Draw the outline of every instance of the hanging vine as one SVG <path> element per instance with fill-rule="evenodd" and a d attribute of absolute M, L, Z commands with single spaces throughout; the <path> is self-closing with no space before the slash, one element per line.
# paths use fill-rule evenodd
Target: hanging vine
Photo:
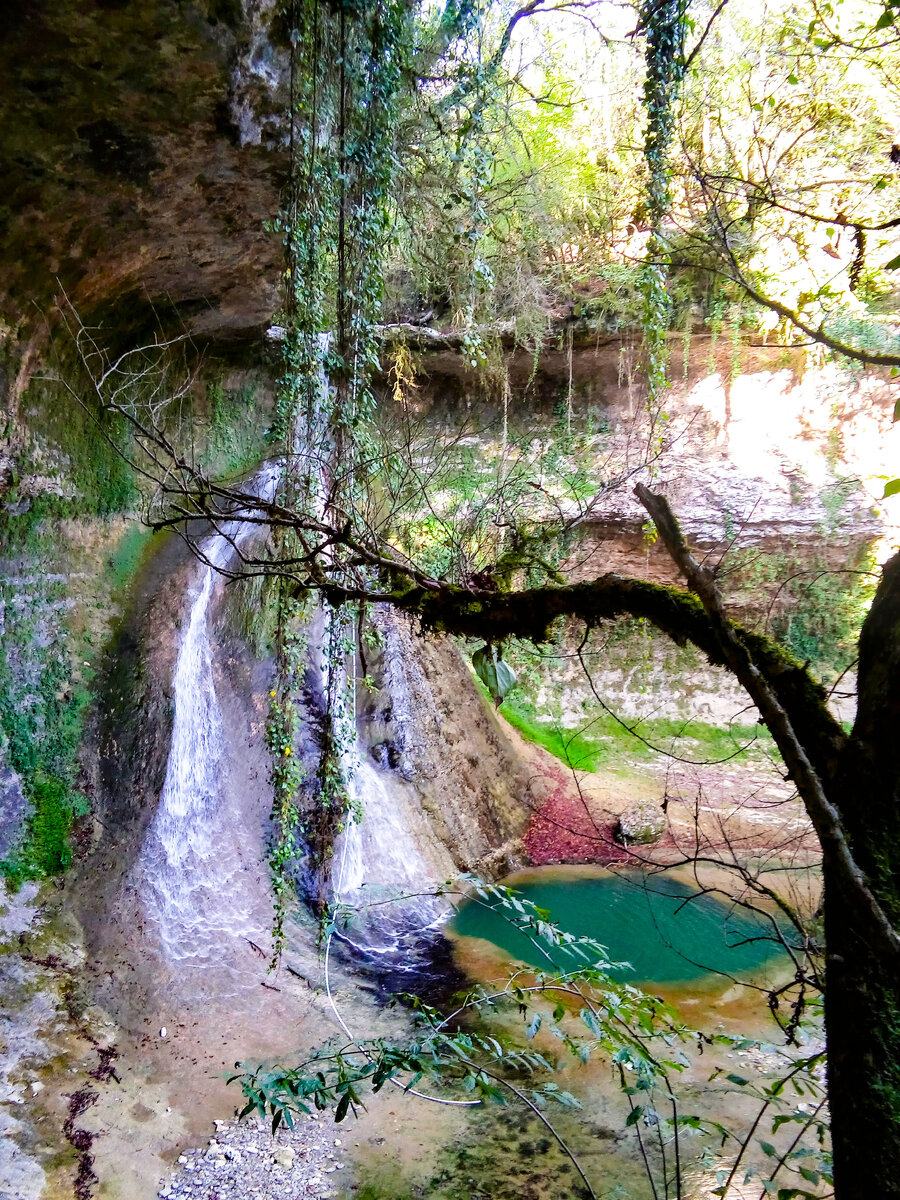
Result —
<path fill-rule="evenodd" d="M 395 168 L 395 134 L 405 62 L 411 43 L 411 9 L 399 0 L 288 0 L 282 10 L 290 45 L 290 168 L 283 207 L 273 225 L 285 245 L 283 358 L 273 433 L 283 456 L 282 496 L 288 505 L 322 521 L 348 521 L 365 486 L 369 422 L 374 404 L 370 383 L 377 360 L 375 329 L 379 316 L 384 251 Z M 294 754 L 298 722 L 296 704 L 307 648 L 297 629 L 310 615 L 297 603 L 291 585 L 280 589 L 276 641 L 276 676 L 271 698 L 269 729 L 276 836 L 271 859 L 276 895 L 276 957 L 283 943 L 283 895 L 302 842 L 320 882 L 349 807 L 346 753 L 355 735 L 355 716 L 347 696 L 346 662 L 354 650 L 347 617 L 340 609 L 327 609 L 322 648 L 326 704 L 315 779 L 305 778 Z M 282 561 L 303 559 L 312 549 L 297 532 L 279 532 L 272 550 Z M 340 568 L 323 557 L 318 568 L 335 574 Z M 320 884 L 319 903 L 324 908 L 324 887 Z"/>
<path fill-rule="evenodd" d="M 298 718 L 295 698 L 301 683 L 307 642 L 300 631 L 302 615 L 301 606 L 288 596 L 286 583 L 282 578 L 279 582 L 275 685 L 270 693 L 269 717 L 267 725 L 267 743 L 272 763 L 270 776 L 273 787 L 273 803 L 272 816 L 275 832 L 269 860 L 273 883 L 274 907 L 272 966 L 276 964 L 285 944 L 285 902 L 290 883 L 291 868 L 301 851 L 301 843 L 306 841 L 308 833 L 306 825 L 300 818 L 299 800 L 305 777 L 304 767 L 295 753 Z"/>
<path fill-rule="evenodd" d="M 674 131 L 674 108 L 684 73 L 684 44 L 689 0 L 645 0 L 641 10 L 640 24 L 646 39 L 646 73 L 643 94 L 647 123 L 644 145 L 644 155 L 648 171 L 646 206 L 650 232 L 642 278 L 644 343 L 647 367 L 648 401 L 652 417 L 657 418 L 661 398 L 667 386 L 666 336 L 671 318 L 667 281 L 667 249 L 663 223 L 671 204 L 669 151 Z"/>

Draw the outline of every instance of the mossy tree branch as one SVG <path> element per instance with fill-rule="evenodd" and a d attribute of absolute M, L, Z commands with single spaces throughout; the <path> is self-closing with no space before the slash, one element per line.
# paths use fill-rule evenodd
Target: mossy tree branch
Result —
<path fill-rule="evenodd" d="M 777 745 L 814 826 L 827 862 L 843 883 L 843 894 L 856 908 L 862 927 L 887 956 L 900 961 L 900 936 L 852 850 L 839 807 L 832 793 L 844 795 L 834 779 L 837 761 L 814 763 L 815 753 L 794 727 L 790 712 L 760 666 L 752 650 L 725 613 L 724 604 L 713 572 L 695 561 L 665 497 L 640 484 L 634 490 L 655 524 L 660 538 L 702 606 L 724 662 L 751 697 Z M 848 745 L 845 737 L 835 744 L 842 750 Z M 897 625 L 895 606 L 893 624 Z"/>
<path fill-rule="evenodd" d="M 587 582 L 501 592 L 483 591 L 430 581 L 424 586 L 398 567 L 391 572 L 391 587 L 379 592 L 348 589 L 325 583 L 322 590 L 330 601 L 366 598 L 387 603 L 417 618 L 424 630 L 498 642 L 514 636 L 539 644 L 548 640 L 554 623 L 565 618 L 591 626 L 625 616 L 648 620 L 679 645 L 691 643 L 699 648 L 713 665 L 730 668 L 715 628 L 699 599 L 681 589 L 609 573 Z M 769 638 L 725 618 L 734 634 L 788 714 L 817 771 L 833 771 L 848 738 L 828 709 L 826 693 L 801 664 Z"/>

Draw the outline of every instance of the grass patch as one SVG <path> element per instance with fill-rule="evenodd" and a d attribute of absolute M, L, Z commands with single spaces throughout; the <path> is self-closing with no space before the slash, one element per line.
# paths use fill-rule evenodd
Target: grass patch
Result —
<path fill-rule="evenodd" d="M 597 738 L 572 730 L 568 730 L 553 721 L 539 720 L 534 714 L 526 711 L 527 705 L 518 705 L 508 697 L 500 709 L 502 715 L 527 741 L 540 745 L 569 767 L 579 770 L 591 772 L 597 771 L 608 759 L 607 749 Z"/>
<path fill-rule="evenodd" d="M 733 725 L 722 727 L 700 722 L 659 719 L 636 721 L 633 725 L 640 737 L 635 736 L 608 714 L 602 714 L 573 729 L 565 727 L 558 721 L 540 717 L 531 702 L 513 692 L 500 708 L 501 715 L 528 741 L 542 746 L 568 767 L 592 773 L 603 768 L 618 768 L 638 762 L 652 761 L 658 752 L 668 752 L 696 762 L 745 761 L 760 750 L 772 748 L 771 735 L 760 725 Z"/>

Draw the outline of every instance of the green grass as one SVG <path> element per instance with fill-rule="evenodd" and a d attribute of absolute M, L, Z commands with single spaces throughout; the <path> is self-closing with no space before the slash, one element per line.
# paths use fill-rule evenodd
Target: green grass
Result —
<path fill-rule="evenodd" d="M 755 743 L 754 748 L 771 747 L 771 739 L 767 731 L 757 725 L 734 725 L 722 727 L 705 723 L 657 719 L 629 723 L 641 736 L 637 737 L 607 713 L 587 718 L 579 729 L 570 729 L 551 719 L 540 718 L 531 702 L 512 692 L 500 709 L 502 716 L 528 740 L 542 746 L 570 768 L 591 772 L 653 759 L 656 753 L 652 746 L 698 762 L 733 758 L 744 762 L 752 754 L 751 743 Z"/>
<path fill-rule="evenodd" d="M 594 772 L 608 760 L 607 748 L 596 738 L 563 728 L 552 722 L 543 721 L 525 711 L 525 706 L 518 706 L 508 697 L 499 710 L 508 723 L 518 730 L 526 740 L 540 745 L 568 766 L 580 770 Z"/>

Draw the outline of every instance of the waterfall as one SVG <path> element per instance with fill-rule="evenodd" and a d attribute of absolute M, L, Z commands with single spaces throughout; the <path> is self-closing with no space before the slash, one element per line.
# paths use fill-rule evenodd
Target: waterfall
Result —
<path fill-rule="evenodd" d="M 252 929 L 251 901 L 239 877 L 244 870 L 239 837 L 221 818 L 221 799 L 226 745 L 224 724 L 215 685 L 209 615 L 219 571 L 227 567 L 239 546 L 253 536 L 259 527 L 238 515 L 200 543 L 201 562 L 197 566 L 189 593 L 189 617 L 180 645 L 173 679 L 174 709 L 171 743 L 162 795 L 141 853 L 142 897 L 147 913 L 156 921 L 166 958 L 176 961 L 188 958 L 207 959 L 220 953 L 223 939 L 238 936 Z M 249 490 L 260 497 L 273 497 L 279 475 L 278 467 L 268 466 L 258 473 Z"/>
<path fill-rule="evenodd" d="M 449 854 L 437 852 L 429 857 L 422 848 L 429 842 L 424 820 L 406 784 L 390 773 L 380 770 L 366 756 L 357 742 L 350 792 L 360 817 L 352 819 L 336 848 L 334 898 L 353 913 L 344 937 L 364 952 L 385 954 L 398 950 L 407 935 L 421 933 L 441 923 L 449 906 L 433 894 L 444 880 L 455 873 Z"/>
<path fill-rule="evenodd" d="M 361 941 L 367 953 L 394 950 L 401 933 L 432 926 L 447 907 L 425 896 L 409 902 L 401 897 L 425 891 L 434 885 L 435 863 L 429 864 L 421 846 L 426 837 L 423 816 L 402 782 L 373 765 L 356 726 L 355 695 L 355 655 L 349 673 L 346 658 L 339 648 L 346 637 L 340 612 L 323 603 L 324 626 L 319 666 L 326 696 L 331 698 L 329 718 L 342 749 L 340 764 L 352 803 L 344 833 L 337 840 L 331 883 L 332 894 L 337 902 L 359 910 L 349 940 Z M 314 511 L 320 519 L 327 515 L 329 445 L 327 411 L 330 386 L 325 367 L 331 336 L 322 333 L 318 341 L 318 386 L 314 409 L 299 416 L 293 439 L 296 470 L 306 481 Z M 448 855 L 442 855 L 439 868 L 446 868 L 443 878 L 454 872 Z"/>
<path fill-rule="evenodd" d="M 223 961 L 223 946 L 258 934 L 261 925 L 260 894 L 249 886 L 249 875 L 258 876 L 259 859 L 237 796 L 232 804 L 227 794 L 228 752 L 225 722 L 216 689 L 210 627 L 221 572 L 258 527 L 239 512 L 199 544 L 200 557 L 188 593 L 188 612 L 173 677 L 174 714 L 164 787 L 139 859 L 139 888 L 145 910 L 157 926 L 164 954 L 171 963 Z M 423 930 L 441 919 L 446 906 L 426 896 L 408 900 L 410 893 L 423 893 L 454 872 L 449 856 L 432 842 L 430 855 L 422 848 L 429 844 L 427 825 L 410 784 L 373 764 L 356 727 L 354 658 L 351 672 L 342 645 L 347 637 L 341 612 L 323 603 L 324 632 L 317 652 L 312 643 L 310 667 L 324 683 L 324 708 L 342 746 L 341 768 L 352 802 L 345 831 L 337 840 L 331 886 L 335 900 L 357 911 L 346 937 L 368 952 L 383 953 L 396 949 L 404 935 Z M 297 419 L 289 468 L 303 484 L 317 516 L 326 516 L 330 446 L 327 434 L 328 380 L 323 367 L 329 339 L 319 339 L 319 400 Z M 248 491 L 260 497 L 274 495 L 281 468 L 269 465 L 258 473 Z"/>

